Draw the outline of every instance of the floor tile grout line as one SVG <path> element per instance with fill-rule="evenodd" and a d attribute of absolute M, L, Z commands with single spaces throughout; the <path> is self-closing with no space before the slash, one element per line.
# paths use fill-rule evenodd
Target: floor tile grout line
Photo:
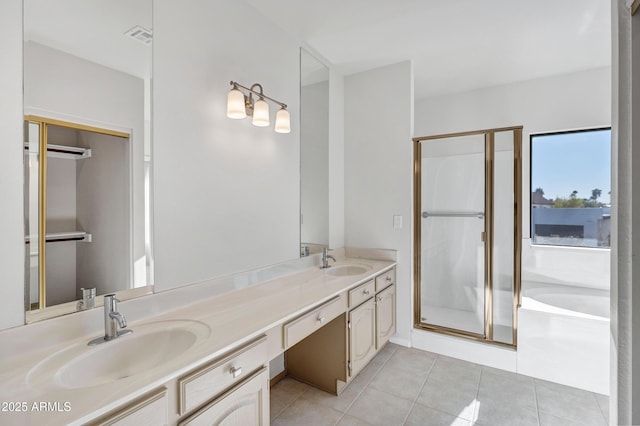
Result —
<path fill-rule="evenodd" d="M 356 396 L 352 402 L 348 405 L 344 412 L 340 412 L 342 413 L 335 424 L 337 425 L 344 417 L 355 401 L 364 391 L 368 386 L 375 376 L 377 376 L 386 363 L 393 355 L 397 349 L 394 349 L 391 354 L 382 364 L 378 369 L 371 379 Z M 283 408 L 280 412 L 273 420 L 275 420 L 281 416 L 284 412 L 305 394 L 309 390 L 305 388 L 305 390 L 303 391 L 287 405 Z M 335 411 L 340 411 L 339 409 Z"/>
<path fill-rule="evenodd" d="M 534 394 L 534 398 L 535 404 L 537 421 L 539 426 L 541 425 L 540 414 L 540 412 L 538 400 L 538 396 L 536 380 L 532 378 Z"/>
<path fill-rule="evenodd" d="M 538 418 L 540 418 L 540 413 L 544 412 L 548 415 L 561 419 L 569 421 L 573 421 L 573 419 L 569 417 L 564 413 L 556 413 L 549 410 L 541 411 L 538 404 L 537 389 L 537 383 L 542 383 L 545 381 L 541 379 L 532 378 L 536 395 L 536 403 Z M 595 411 L 599 412 L 602 417 L 604 421 L 603 426 L 609 426 L 609 419 L 605 415 L 596 398 L 594 392 L 586 391 L 592 394 L 596 404 L 597 410 L 593 410 L 589 409 L 589 411 Z M 566 386 L 558 383 L 550 382 L 555 385 Z M 578 388 L 572 388 L 580 390 L 582 390 Z M 541 387 L 545 387 L 542 384 Z M 541 424 L 541 421 L 538 423 Z"/>
<path fill-rule="evenodd" d="M 274 421 L 278 418 L 302 396 L 302 395 L 308 391 L 308 388 L 304 387 L 306 388 L 289 403 L 284 406 L 284 407 L 273 420 Z M 308 387 L 309 385 L 304 384 Z M 296 379 L 291 379 L 294 380 Z"/>
<path fill-rule="evenodd" d="M 480 369 L 480 374 L 478 378 L 478 382 L 477 385 L 475 398 L 474 400 L 475 402 L 471 419 L 469 422 L 471 424 L 475 424 L 477 419 L 479 415 L 478 409 L 479 405 L 478 403 L 479 399 L 480 384 L 482 379 L 485 368 L 483 365 Z"/>
<path fill-rule="evenodd" d="M 346 408 L 342 415 L 338 420 L 337 425 L 344 417 L 348 412 L 355 402 L 369 386 L 371 383 L 384 367 L 389 360 L 394 355 L 398 348 L 394 348 L 392 352 L 382 364 L 373 376 L 370 381 L 365 384 L 362 389 L 351 402 Z M 365 419 L 358 419 L 361 420 Z M 353 380 L 356 378 L 352 379 Z"/>
<path fill-rule="evenodd" d="M 385 368 L 389 368 L 390 360 L 399 353 L 400 348 L 403 353 L 405 348 L 394 345 L 389 347 L 388 352 L 380 357 L 379 365 L 367 374 L 368 380 L 362 380 L 362 388 L 354 393 L 353 399 L 342 410 L 334 409 L 338 411 L 336 425 L 344 421 L 347 415 L 352 416 L 348 412 L 365 391 L 374 389 L 393 396 L 398 397 L 395 393 L 387 392 L 383 389 L 375 388 L 372 384 L 377 377 L 382 374 Z M 519 376 L 527 379 L 532 384 L 534 408 L 536 416 L 536 422 L 538 426 L 542 425 L 542 413 L 552 418 L 572 420 L 564 415 L 549 409 L 541 410 L 548 407 L 545 404 L 546 381 L 515 373 L 515 377 Z M 426 376 L 421 383 L 418 391 L 413 398 L 402 398 L 410 403 L 408 411 L 405 415 L 402 424 L 406 424 L 413 410 L 418 406 L 426 406 L 417 402 L 435 370 L 436 364 L 440 361 L 450 358 L 439 354 L 431 354 L 430 360 L 424 359 L 417 359 L 417 371 L 426 372 Z M 605 411 L 607 407 L 605 398 L 594 392 L 588 392 L 592 396 L 588 397 L 595 405 L 592 418 L 596 424 L 608 425 L 608 418 Z M 487 374 L 492 370 L 488 367 L 482 365 L 478 376 L 473 411 L 472 420 L 461 418 L 468 426 L 475 425 L 480 410 L 478 400 L 483 381 L 492 375 Z M 288 403 L 283 405 L 283 407 L 273 419 L 275 421 L 283 416 L 286 411 L 290 409 L 293 404 L 303 398 L 309 391 L 311 387 L 305 387 Z M 452 414 L 426 405 L 427 408 L 446 414 Z M 421 369 L 428 361 L 429 368 L 425 370 Z M 354 418 L 368 424 L 364 419 L 354 416 Z M 581 392 L 586 397 L 587 392 Z M 569 416 L 569 411 L 563 413 Z M 587 399 L 582 400 L 587 404 Z M 553 386 L 548 388 L 554 390 Z M 596 410 L 600 415 L 596 414 Z"/>
<path fill-rule="evenodd" d="M 596 404 L 597 408 L 598 407 L 601 414 L 604 420 L 604 424 L 607 425 L 609 424 L 609 420 L 608 416 L 605 415 L 605 413 L 595 392 L 591 392 L 592 395 L 595 400 Z"/>
<path fill-rule="evenodd" d="M 421 385 L 421 386 L 414 399 L 413 400 L 412 404 L 404 419 L 402 423 L 404 425 L 407 421 L 417 402 L 428 380 L 432 370 L 439 356 L 439 354 L 431 363 L 431 365 L 425 378 Z"/>

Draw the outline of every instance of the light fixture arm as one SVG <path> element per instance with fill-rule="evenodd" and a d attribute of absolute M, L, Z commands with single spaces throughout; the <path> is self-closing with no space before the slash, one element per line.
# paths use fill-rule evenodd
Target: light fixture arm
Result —
<path fill-rule="evenodd" d="M 288 105 L 268 96 L 264 95 L 262 86 L 258 83 L 255 83 L 249 88 L 238 83 L 233 81 L 230 82 L 234 89 L 236 89 L 239 87 L 249 92 L 251 97 L 249 99 L 252 103 L 252 95 L 254 94 L 260 98 L 264 98 L 269 100 L 279 105 L 286 110 L 287 106 Z M 260 90 L 253 90 L 257 87 Z"/>

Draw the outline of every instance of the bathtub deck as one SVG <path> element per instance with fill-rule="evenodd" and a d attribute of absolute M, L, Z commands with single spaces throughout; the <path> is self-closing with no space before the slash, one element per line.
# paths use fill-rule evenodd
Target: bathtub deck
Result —
<path fill-rule="evenodd" d="M 609 391 L 610 322 L 608 317 L 595 314 L 603 315 L 604 309 L 593 310 L 586 302 L 584 312 L 574 310 L 581 305 L 575 301 L 580 297 L 591 298 L 595 295 L 601 295 L 601 291 L 568 286 L 542 287 L 542 291 L 530 284 L 523 293 L 523 303 L 519 311 L 517 366 L 518 373 L 598 393 L 608 395 Z M 576 295 L 570 306 L 563 306 L 562 301 L 570 294 Z M 555 294 L 563 294 L 555 301 L 551 298 Z M 554 291 L 543 292 L 547 287 Z M 528 293 L 529 288 L 537 291 Z M 606 299 L 601 303 L 609 303 Z"/>

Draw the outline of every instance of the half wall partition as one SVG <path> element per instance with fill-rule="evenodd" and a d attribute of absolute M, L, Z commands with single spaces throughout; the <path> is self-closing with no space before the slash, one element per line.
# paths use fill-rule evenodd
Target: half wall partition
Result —
<path fill-rule="evenodd" d="M 414 274 L 415 290 L 414 327 L 509 346 L 517 346 L 517 310 L 520 294 L 521 212 L 521 160 L 522 126 L 518 126 L 414 138 Z"/>

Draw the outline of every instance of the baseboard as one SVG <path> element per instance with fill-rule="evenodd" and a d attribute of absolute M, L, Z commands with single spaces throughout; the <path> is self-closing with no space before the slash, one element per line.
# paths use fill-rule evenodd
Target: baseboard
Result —
<path fill-rule="evenodd" d="M 515 349 L 477 342 L 472 340 L 422 330 L 414 329 L 412 332 L 412 343 L 413 347 L 419 349 L 487 366 L 512 372 L 517 372 L 517 353 Z"/>
<path fill-rule="evenodd" d="M 278 374 L 271 379 L 270 382 L 270 388 L 271 388 L 277 384 L 279 382 L 284 379 L 287 375 L 287 371 L 285 370 L 284 370 Z"/>
<path fill-rule="evenodd" d="M 394 336 L 388 340 L 392 343 L 405 347 L 409 348 L 412 347 L 411 340 Z"/>

